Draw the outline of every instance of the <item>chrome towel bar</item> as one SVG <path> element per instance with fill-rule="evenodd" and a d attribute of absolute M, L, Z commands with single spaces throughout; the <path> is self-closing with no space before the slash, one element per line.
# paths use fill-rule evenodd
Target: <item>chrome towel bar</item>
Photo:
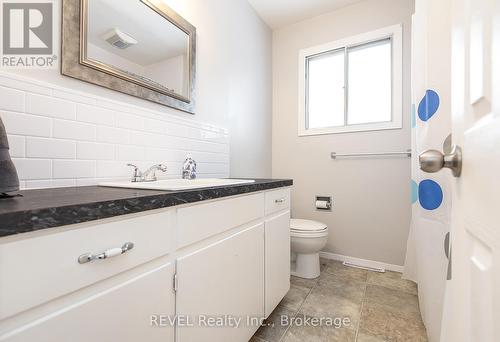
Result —
<path fill-rule="evenodd" d="M 338 157 L 359 157 L 380 156 L 394 156 L 403 155 L 409 157 L 411 157 L 412 153 L 411 149 L 409 149 L 405 151 L 387 152 L 373 152 L 351 153 L 341 153 L 331 152 L 331 157 L 332 159 L 336 159 Z"/>

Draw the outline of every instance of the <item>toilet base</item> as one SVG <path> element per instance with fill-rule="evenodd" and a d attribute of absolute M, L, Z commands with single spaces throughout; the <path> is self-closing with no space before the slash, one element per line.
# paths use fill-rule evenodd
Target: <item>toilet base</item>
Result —
<path fill-rule="evenodd" d="M 303 254 L 298 254 L 297 252 L 295 260 L 291 264 L 291 275 L 302 278 L 310 279 L 317 278 L 320 274 L 320 264 L 319 253 Z"/>

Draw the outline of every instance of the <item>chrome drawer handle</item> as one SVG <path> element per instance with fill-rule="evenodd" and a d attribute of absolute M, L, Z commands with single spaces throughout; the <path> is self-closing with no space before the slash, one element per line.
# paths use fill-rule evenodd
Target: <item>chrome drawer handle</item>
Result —
<path fill-rule="evenodd" d="M 276 198 L 275 203 L 280 204 L 285 202 L 287 200 L 284 198 L 279 198 L 281 199 L 277 199 Z"/>
<path fill-rule="evenodd" d="M 123 254 L 128 251 L 134 248 L 134 244 L 131 242 L 127 242 L 121 247 L 113 248 L 97 254 L 87 253 L 83 254 L 78 257 L 78 263 L 82 264 L 90 262 L 96 260 L 100 260 L 117 256 Z"/>

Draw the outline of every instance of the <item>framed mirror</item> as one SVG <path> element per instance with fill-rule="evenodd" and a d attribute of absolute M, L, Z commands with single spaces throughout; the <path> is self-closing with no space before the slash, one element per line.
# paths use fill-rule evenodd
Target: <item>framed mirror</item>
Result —
<path fill-rule="evenodd" d="M 188 112 L 194 113 L 196 30 L 192 25 L 167 6 L 162 0 L 64 0 L 63 6 L 62 51 L 62 74 L 69 76 Z"/>

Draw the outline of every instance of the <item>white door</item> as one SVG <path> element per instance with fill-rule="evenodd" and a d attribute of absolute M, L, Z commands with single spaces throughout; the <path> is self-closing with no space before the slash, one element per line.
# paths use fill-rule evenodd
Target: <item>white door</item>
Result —
<path fill-rule="evenodd" d="M 177 292 L 176 311 L 179 318 L 177 332 L 177 342 L 247 342 L 258 328 L 259 319 L 263 318 L 264 312 L 264 228 L 262 223 L 249 228 L 178 259 L 177 264 Z M 185 321 L 188 316 L 189 322 Z"/>
<path fill-rule="evenodd" d="M 496 0 L 454 0 L 452 11 L 452 113 L 454 143 L 463 149 L 463 164 L 461 176 L 456 179 L 453 190 L 451 237 L 452 277 L 447 285 L 441 342 L 489 342 L 500 341 L 500 2 Z"/>

